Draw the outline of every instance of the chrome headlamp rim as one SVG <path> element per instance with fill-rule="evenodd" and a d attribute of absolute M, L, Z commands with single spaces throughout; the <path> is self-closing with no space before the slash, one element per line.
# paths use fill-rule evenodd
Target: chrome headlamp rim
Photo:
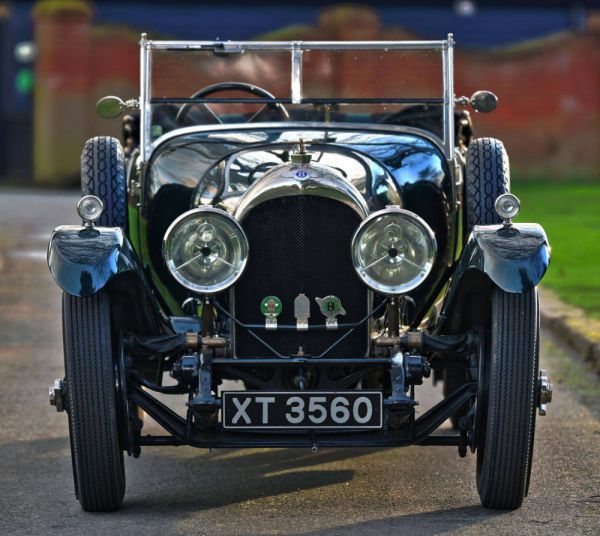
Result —
<path fill-rule="evenodd" d="M 359 278 L 367 287 L 381 294 L 392 296 L 396 296 L 406 294 L 418 287 L 425 281 L 430 274 L 438 254 L 438 247 L 434 232 L 426 221 L 415 213 L 395 205 L 389 205 L 382 209 L 371 214 L 361 222 L 354 234 L 351 243 L 351 254 L 353 267 Z M 374 220 L 381 216 L 389 214 L 400 214 L 415 221 L 423 230 L 432 247 L 433 257 L 432 266 L 425 276 L 415 285 L 403 289 L 397 292 L 388 291 L 369 283 L 361 273 L 357 267 L 355 254 L 357 243 L 362 230 L 370 224 Z"/>
<path fill-rule="evenodd" d="M 204 205 L 185 212 L 176 218 L 169 226 L 163 237 L 162 244 L 162 256 L 168 270 L 172 277 L 179 283 L 186 288 L 198 294 L 215 294 L 229 288 L 237 282 L 243 273 L 247 264 L 249 253 L 249 243 L 245 232 L 237 219 L 227 212 L 221 209 L 208 205 Z M 236 274 L 217 285 L 206 286 L 195 284 L 183 277 L 178 273 L 173 271 L 169 266 L 167 254 L 167 249 L 168 239 L 181 222 L 198 215 L 207 213 L 212 214 L 218 217 L 222 217 L 232 223 L 238 230 L 243 243 L 243 247 L 247 253 L 245 257 L 242 261 Z"/>

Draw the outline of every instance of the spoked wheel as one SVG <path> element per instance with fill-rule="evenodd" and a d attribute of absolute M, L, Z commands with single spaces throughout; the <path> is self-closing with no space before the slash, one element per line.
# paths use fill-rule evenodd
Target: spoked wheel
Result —
<path fill-rule="evenodd" d="M 93 512 L 112 511 L 120 508 L 125 490 L 125 478 L 123 453 L 119 443 L 119 434 L 114 353 L 111 338 L 110 309 L 108 297 L 103 290 L 92 296 L 80 298 L 64 294 L 63 306 L 64 351 L 72 461 L 76 494 L 83 510 Z"/>
<path fill-rule="evenodd" d="M 539 363 L 539 321 L 537 288 L 522 294 L 514 294 L 495 289 L 492 296 L 492 314 L 490 330 L 480 372 L 477 408 L 476 440 L 477 452 L 477 487 L 483 507 L 498 509 L 517 509 L 527 494 L 531 469 L 537 401 L 537 379 Z"/>

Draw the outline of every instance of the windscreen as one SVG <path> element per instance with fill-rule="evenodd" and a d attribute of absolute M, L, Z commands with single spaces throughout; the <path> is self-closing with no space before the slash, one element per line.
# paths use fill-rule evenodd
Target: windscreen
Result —
<path fill-rule="evenodd" d="M 427 130 L 441 138 L 443 134 L 444 73 L 442 41 L 437 47 L 408 49 L 398 48 L 334 48 L 335 44 L 311 48 L 309 43 L 303 43 L 300 50 L 297 43 L 267 44 L 250 44 L 220 47 L 216 45 L 186 49 L 180 47 L 151 49 L 148 90 L 151 113 L 149 142 L 176 128 L 199 125 L 275 122 L 281 121 L 375 123 L 404 125 Z"/>
<path fill-rule="evenodd" d="M 302 53 L 303 72 L 302 83 L 302 99 L 379 99 L 384 100 L 409 99 L 416 100 L 443 98 L 443 74 L 440 51 L 432 50 L 307 50 Z"/>
<path fill-rule="evenodd" d="M 290 97 L 290 52 L 286 50 L 243 50 L 237 53 L 221 53 L 210 50 L 159 50 L 152 51 L 152 73 L 151 94 L 153 98 L 181 98 L 192 97 L 202 89 L 219 83 L 238 82 L 257 86 L 279 98 Z M 232 99 L 236 97 L 230 92 L 220 92 L 210 95 L 215 98 Z M 243 97 L 249 98 L 258 96 L 246 92 Z"/>

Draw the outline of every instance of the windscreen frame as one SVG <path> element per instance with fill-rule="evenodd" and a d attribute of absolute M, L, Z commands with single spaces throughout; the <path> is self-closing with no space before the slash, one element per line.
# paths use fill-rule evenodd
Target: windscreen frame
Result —
<path fill-rule="evenodd" d="M 453 72 L 453 58 L 454 40 L 452 34 L 448 34 L 447 39 L 434 41 L 256 41 L 184 41 L 148 40 L 146 34 L 142 34 L 140 44 L 140 152 L 143 162 L 149 161 L 152 149 L 151 127 L 152 105 L 167 102 L 173 104 L 205 104 L 219 102 L 242 103 L 319 104 L 358 104 L 383 103 L 409 105 L 428 104 L 442 105 L 443 109 L 443 141 L 445 157 L 449 160 L 454 159 L 454 106 L 455 102 Z M 435 50 L 441 52 L 442 66 L 443 95 L 439 98 L 378 98 L 352 99 L 348 98 L 306 99 L 302 97 L 302 53 L 309 50 L 329 50 L 333 51 L 350 50 Z M 274 50 L 290 52 L 290 98 L 265 99 L 261 98 L 229 98 L 225 99 L 205 98 L 153 98 L 151 93 L 152 83 L 152 50 L 210 51 L 226 54 L 232 54 L 247 50 Z"/>

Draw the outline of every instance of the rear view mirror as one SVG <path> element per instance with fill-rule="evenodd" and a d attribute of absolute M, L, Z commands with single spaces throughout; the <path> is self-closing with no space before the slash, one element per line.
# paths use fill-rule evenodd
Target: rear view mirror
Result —
<path fill-rule="evenodd" d="M 120 116 L 126 106 L 126 104 L 123 100 L 118 97 L 114 96 L 107 96 L 100 99 L 96 104 L 96 113 L 101 117 L 106 119 L 110 119 L 115 118 Z"/>
<path fill-rule="evenodd" d="M 471 106 L 478 112 L 487 113 L 491 112 L 496 109 L 498 103 L 498 99 L 496 95 L 489 91 L 484 90 L 475 92 L 471 97 L 470 102 Z"/>

